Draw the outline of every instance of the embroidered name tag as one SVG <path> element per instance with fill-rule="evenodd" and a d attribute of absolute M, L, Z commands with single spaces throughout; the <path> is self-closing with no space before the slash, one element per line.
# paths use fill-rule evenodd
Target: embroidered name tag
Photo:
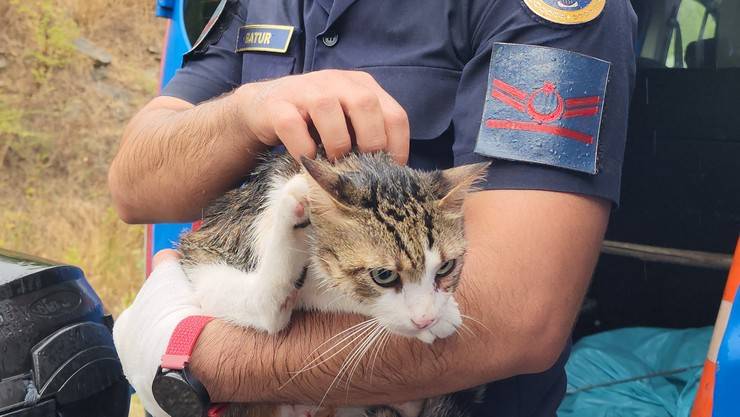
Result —
<path fill-rule="evenodd" d="M 476 153 L 491 157 L 548 165 L 591 174 L 597 174 L 597 151 L 600 126 L 610 63 L 593 57 L 553 48 L 525 45 L 495 43 L 493 47 L 486 98 L 480 130 L 475 149 Z"/>
<path fill-rule="evenodd" d="M 283 53 L 287 52 L 294 29 L 294 26 L 261 24 L 252 24 L 243 26 L 239 29 L 236 52 L 255 51 L 261 51 Z"/>

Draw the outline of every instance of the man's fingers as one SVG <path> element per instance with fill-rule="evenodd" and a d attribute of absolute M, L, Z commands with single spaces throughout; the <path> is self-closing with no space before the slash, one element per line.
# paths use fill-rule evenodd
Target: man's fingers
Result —
<path fill-rule="evenodd" d="M 152 267 L 155 268 L 162 263 L 166 261 L 176 261 L 180 259 L 180 254 L 176 251 L 172 249 L 165 249 L 161 250 L 154 255 L 152 259 Z"/>
<path fill-rule="evenodd" d="M 285 146 L 290 154 L 297 160 L 302 156 L 306 156 L 310 158 L 314 158 L 316 154 L 316 144 L 310 134 L 305 120 L 301 114 L 295 106 L 285 101 L 281 101 L 273 104 L 270 112 L 273 118 L 272 122 L 275 133 L 280 140 Z"/>
<path fill-rule="evenodd" d="M 263 141 L 268 144 L 275 138 L 282 142 L 293 157 L 298 158 L 302 156 L 315 157 L 317 149 L 316 141 L 312 136 L 318 135 L 328 158 L 333 161 L 351 150 L 353 138 L 359 152 L 387 151 L 398 163 L 407 163 L 409 148 L 409 129 L 407 115 L 401 106 L 367 72 L 353 71 L 325 70 L 297 76 L 287 77 L 264 92 L 262 102 L 267 103 L 258 114 L 272 126 L 273 132 L 264 133 Z"/>
<path fill-rule="evenodd" d="M 406 113 L 400 105 L 388 95 L 388 98 L 392 101 L 386 101 L 383 106 L 383 112 L 385 123 L 387 138 L 386 150 L 397 163 L 405 164 L 408 160 L 410 141 L 410 131 L 408 117 Z M 381 99 L 381 102 L 385 101 Z"/>
<path fill-rule="evenodd" d="M 381 106 L 386 133 L 387 141 L 386 145 L 384 149 L 399 163 L 405 164 L 408 159 L 410 135 L 408 116 L 403 108 L 389 93 L 384 90 L 370 74 L 358 71 L 353 74 L 356 81 L 373 91 L 378 97 Z"/>
<path fill-rule="evenodd" d="M 314 126 L 318 132 L 329 160 L 334 160 L 348 153 L 351 149 L 351 140 L 345 116 L 342 107 L 338 98 L 330 95 L 323 95 L 314 99 L 309 111 L 310 116 Z"/>
<path fill-rule="evenodd" d="M 375 92 L 356 84 L 355 90 L 342 98 L 342 105 L 351 122 L 355 135 L 357 146 L 360 152 L 372 152 L 386 149 L 387 139 L 382 107 L 379 98 Z"/>

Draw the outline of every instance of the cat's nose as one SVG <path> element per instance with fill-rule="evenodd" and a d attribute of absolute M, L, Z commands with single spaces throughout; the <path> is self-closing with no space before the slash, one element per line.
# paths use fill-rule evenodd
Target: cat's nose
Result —
<path fill-rule="evenodd" d="M 436 322 L 436 318 L 430 318 L 426 316 L 423 316 L 419 318 L 412 318 L 411 320 L 415 327 L 420 330 L 426 329 Z"/>

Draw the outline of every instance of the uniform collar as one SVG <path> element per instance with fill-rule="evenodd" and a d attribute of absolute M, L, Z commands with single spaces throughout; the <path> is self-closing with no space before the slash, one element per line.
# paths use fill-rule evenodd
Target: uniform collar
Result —
<path fill-rule="evenodd" d="M 317 3 L 326 11 L 327 15 L 329 14 L 333 5 L 334 1 L 335 0 L 316 0 Z"/>
<path fill-rule="evenodd" d="M 333 2 L 330 0 L 318 0 L 320 4 L 324 7 L 324 4 L 333 3 L 330 5 L 329 16 L 326 25 L 322 34 L 328 30 L 347 10 L 351 5 L 358 0 L 333 0 Z"/>

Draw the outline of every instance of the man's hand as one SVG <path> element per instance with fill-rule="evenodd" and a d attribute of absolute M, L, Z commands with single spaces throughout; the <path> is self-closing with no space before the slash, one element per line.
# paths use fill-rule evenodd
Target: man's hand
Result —
<path fill-rule="evenodd" d="M 145 409 L 155 417 L 168 417 L 155 401 L 151 388 L 154 377 L 175 326 L 183 319 L 189 316 L 201 314 L 200 305 L 178 261 L 176 252 L 169 250 L 158 252 L 153 261 L 155 268 L 139 292 L 132 305 L 117 318 L 113 331 L 114 342 L 123 367 L 124 374 L 137 393 Z"/>
<path fill-rule="evenodd" d="M 315 155 L 318 141 L 323 144 L 329 158 L 334 159 L 348 152 L 354 143 L 360 152 L 387 151 L 401 164 L 407 161 L 409 149 L 409 126 L 405 111 L 369 74 L 358 71 L 326 70 L 243 85 L 232 93 L 196 106 L 178 98 L 162 96 L 152 100 L 131 121 L 124 132 L 119 150 L 110 168 L 109 186 L 119 214 L 124 221 L 131 223 L 174 221 L 190 221 L 200 216 L 204 207 L 212 200 L 240 183 L 254 167 L 257 155 L 268 147 L 283 143 L 294 157 Z"/>
<path fill-rule="evenodd" d="M 311 134 L 314 129 L 331 160 L 350 152 L 353 140 L 361 152 L 387 151 L 400 163 L 406 163 L 409 149 L 409 127 L 407 115 L 403 109 L 368 73 L 358 71 L 324 70 L 264 82 L 244 85 L 237 90 L 236 95 L 241 101 L 240 110 L 251 132 L 265 145 L 273 146 L 282 142 L 294 157 L 306 156 L 313 157 L 316 151 L 316 144 Z"/>

